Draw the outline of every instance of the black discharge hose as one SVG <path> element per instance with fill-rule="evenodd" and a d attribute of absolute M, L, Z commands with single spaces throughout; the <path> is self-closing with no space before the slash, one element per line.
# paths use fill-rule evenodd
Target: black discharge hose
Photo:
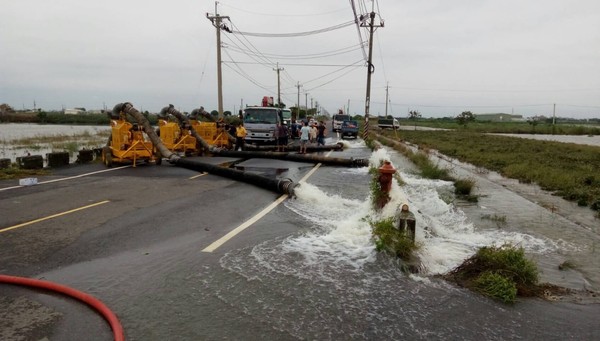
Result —
<path fill-rule="evenodd" d="M 343 150 L 344 146 L 342 143 L 335 143 L 337 144 L 323 145 L 320 146 L 310 145 L 307 146 L 307 151 L 314 152 L 320 152 L 334 150 Z M 246 144 L 245 149 L 253 151 L 271 151 L 276 149 L 277 147 L 273 145 L 260 145 Z M 300 151 L 300 145 L 292 145 L 284 147 L 289 151 Z"/>
<path fill-rule="evenodd" d="M 200 172 L 204 172 L 255 185 L 263 188 L 269 190 L 283 194 L 294 195 L 294 189 L 296 186 L 292 180 L 288 179 L 273 179 L 261 175 L 223 167 L 205 163 L 195 160 L 184 158 L 179 158 L 173 162 L 174 165 Z"/>
<path fill-rule="evenodd" d="M 352 167 L 361 167 L 368 166 L 368 160 L 364 159 L 355 159 L 335 158 L 318 155 L 297 154 L 293 153 L 281 152 L 246 151 L 245 151 L 233 151 L 218 149 L 211 152 L 215 155 L 231 157 L 252 158 L 278 159 L 283 160 L 303 162 L 317 162 L 326 165 Z"/>
<path fill-rule="evenodd" d="M 289 179 L 272 179 L 260 175 L 222 167 L 180 157 L 166 148 L 146 118 L 129 103 L 120 103 L 115 106 L 113 111 L 118 113 L 122 111 L 134 117 L 142 127 L 154 145 L 169 162 L 177 166 L 202 172 L 204 172 L 259 186 L 272 191 L 293 196 L 295 184 Z"/>

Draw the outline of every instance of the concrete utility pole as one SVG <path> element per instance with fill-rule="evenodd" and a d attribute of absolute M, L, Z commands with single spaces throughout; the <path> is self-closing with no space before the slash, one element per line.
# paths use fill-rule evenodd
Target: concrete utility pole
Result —
<path fill-rule="evenodd" d="M 365 124 L 363 134 L 363 139 L 368 139 L 369 135 L 369 118 L 370 102 L 371 74 L 374 73 L 374 67 L 372 63 L 373 39 L 374 31 L 376 27 L 383 27 L 383 22 L 379 25 L 374 24 L 376 14 L 373 10 L 369 16 L 370 19 L 367 25 L 363 21 L 360 26 L 364 27 L 368 26 L 370 30 L 369 41 L 369 49 L 367 65 L 367 84 L 365 104 Z"/>
<path fill-rule="evenodd" d="M 305 92 L 305 106 L 307 114 L 308 116 L 308 108 L 307 101 L 308 97 L 307 97 L 309 93 Z"/>
<path fill-rule="evenodd" d="M 281 99 L 280 84 L 280 71 L 282 71 L 285 69 L 283 68 L 279 68 L 278 63 L 277 64 L 277 68 L 272 70 L 277 71 L 277 85 L 278 93 L 277 91 L 278 97 L 278 107 L 281 103 Z"/>
<path fill-rule="evenodd" d="M 389 88 L 389 83 L 386 83 L 386 97 L 385 114 L 385 115 L 387 119 L 388 111 L 388 102 L 389 90 L 388 92 Z"/>
<path fill-rule="evenodd" d="M 217 70 L 218 92 L 218 114 L 219 118 L 223 118 L 223 103 L 222 86 L 221 53 L 221 39 L 220 34 L 222 26 L 222 20 L 230 18 L 227 16 L 219 16 L 217 6 L 219 2 L 215 2 L 215 15 L 210 17 L 209 13 L 206 13 L 206 17 L 211 21 L 213 25 L 216 29 L 217 41 Z"/>
<path fill-rule="evenodd" d="M 297 99 L 297 115 L 296 120 L 300 119 L 300 91 L 301 85 L 300 87 L 299 81 L 298 81 L 296 86 L 298 90 L 297 93 L 298 94 Z"/>

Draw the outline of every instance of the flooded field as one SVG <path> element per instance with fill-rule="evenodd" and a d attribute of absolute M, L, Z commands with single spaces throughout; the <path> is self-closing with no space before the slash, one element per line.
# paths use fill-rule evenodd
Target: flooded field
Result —
<path fill-rule="evenodd" d="M 54 125 L 24 124 L 9 123 L 7 124 L 0 124 L 0 158 L 8 158 L 15 162 L 16 157 L 29 155 L 43 155 L 45 158 L 45 153 L 69 151 L 71 155 L 71 162 L 75 161 L 77 151 L 85 148 L 90 149 L 99 147 L 105 144 L 106 140 L 109 135 L 109 126 Z"/>

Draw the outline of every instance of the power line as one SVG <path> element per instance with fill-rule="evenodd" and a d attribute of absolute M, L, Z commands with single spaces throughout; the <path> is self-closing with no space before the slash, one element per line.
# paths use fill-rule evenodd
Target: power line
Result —
<path fill-rule="evenodd" d="M 328 27 L 316 30 L 303 32 L 291 33 L 260 33 L 244 32 L 237 30 L 231 30 L 231 33 L 237 34 L 241 34 L 246 36 L 263 37 L 279 38 L 290 37 L 298 37 L 318 34 L 340 29 L 354 24 L 354 22 L 352 21 L 347 22 Z"/>
<path fill-rule="evenodd" d="M 361 61 L 361 65 L 347 64 L 321 64 L 299 63 L 281 63 L 278 65 L 285 66 L 301 66 L 322 67 L 347 67 L 351 66 L 356 67 L 362 67 L 362 59 Z M 235 62 L 233 63 L 242 64 L 257 64 L 264 65 L 263 63 L 255 62 Z M 224 63 L 229 61 L 223 61 Z"/>
<path fill-rule="evenodd" d="M 330 11 L 324 12 L 320 12 L 312 14 L 275 14 L 256 12 L 250 11 L 243 9 L 238 8 L 233 6 L 221 3 L 219 3 L 220 5 L 234 9 L 243 12 L 256 15 L 265 16 L 288 17 L 307 17 L 322 16 L 343 11 L 345 11 L 346 7 Z"/>
<path fill-rule="evenodd" d="M 354 22 L 357 28 L 358 37 L 361 44 L 365 41 L 362 36 L 360 28 L 360 23 L 358 15 L 356 11 L 354 0 L 350 0 L 350 3 L 353 11 L 354 17 Z M 362 46 L 363 58 L 366 62 L 367 56 L 366 51 L 364 46 Z"/>
<path fill-rule="evenodd" d="M 334 56 L 351 52 L 355 51 L 361 48 L 361 45 L 363 46 L 367 44 L 365 43 L 359 45 L 354 45 L 338 49 L 319 53 L 300 55 L 286 55 L 276 54 L 262 53 L 263 56 L 268 57 L 283 59 L 314 59 L 327 57 Z M 237 52 L 243 53 L 247 53 L 251 54 L 256 55 L 256 53 L 252 51 L 245 50 L 237 48 L 229 48 Z"/>

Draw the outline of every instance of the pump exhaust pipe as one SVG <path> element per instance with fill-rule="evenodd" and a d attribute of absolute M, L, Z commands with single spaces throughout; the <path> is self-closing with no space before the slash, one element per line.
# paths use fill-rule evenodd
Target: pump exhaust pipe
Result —
<path fill-rule="evenodd" d="M 168 114 L 172 115 L 178 119 L 180 123 L 184 123 L 190 126 L 190 131 L 192 135 L 196 140 L 206 151 L 210 151 L 212 147 L 204 140 L 200 136 L 196 131 L 192 128 L 188 118 L 177 110 L 176 110 L 172 104 L 169 104 L 169 106 L 163 108 L 160 113 L 164 115 Z"/>
<path fill-rule="evenodd" d="M 251 151 L 231 151 L 222 149 L 218 149 L 211 152 L 216 155 L 223 156 L 241 158 L 256 158 L 275 159 L 291 161 L 321 163 L 325 165 L 353 167 L 361 167 L 368 166 L 368 160 L 364 159 L 356 159 L 334 158 L 321 155 L 315 155 L 299 154 L 283 152 L 273 152 Z"/>

